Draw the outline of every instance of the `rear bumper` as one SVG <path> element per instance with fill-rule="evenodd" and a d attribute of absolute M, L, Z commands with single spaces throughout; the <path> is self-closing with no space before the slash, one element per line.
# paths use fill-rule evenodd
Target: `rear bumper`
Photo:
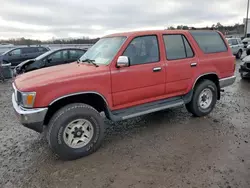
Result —
<path fill-rule="evenodd" d="M 18 105 L 13 94 L 12 97 L 12 103 L 16 114 L 18 118 L 22 125 L 23 125 L 26 127 L 41 133 L 43 130 L 43 124 L 48 108 L 38 108 L 30 109 L 24 108 Z"/>
<path fill-rule="evenodd" d="M 220 88 L 223 88 L 231 85 L 235 82 L 236 78 L 235 74 L 234 76 L 223 78 L 219 80 Z"/>

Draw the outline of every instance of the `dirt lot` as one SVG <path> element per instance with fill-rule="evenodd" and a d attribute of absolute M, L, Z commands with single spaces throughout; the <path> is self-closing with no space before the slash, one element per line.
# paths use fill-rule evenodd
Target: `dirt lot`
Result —
<path fill-rule="evenodd" d="M 152 114 L 116 124 L 107 121 L 107 135 L 101 148 L 95 153 L 90 156 L 75 161 L 65 162 L 55 158 L 49 149 L 44 136 L 23 127 L 18 122 L 12 110 L 11 97 L 11 81 L 0 85 L 0 187 L 83 187 L 97 188 L 112 187 L 116 188 L 135 187 L 147 188 L 152 187 L 163 188 L 168 187 L 201 188 L 205 187 L 214 188 L 250 188 L 250 85 L 250 81 L 241 80 L 238 75 L 236 83 L 232 86 L 225 89 L 221 99 L 217 104 L 215 109 L 209 116 L 201 118 L 194 118 L 182 107 Z"/>

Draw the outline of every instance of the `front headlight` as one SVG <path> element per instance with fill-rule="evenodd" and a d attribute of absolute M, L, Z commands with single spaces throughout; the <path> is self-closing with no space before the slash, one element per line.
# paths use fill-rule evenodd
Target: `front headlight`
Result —
<path fill-rule="evenodd" d="M 21 98 L 20 105 L 24 107 L 31 108 L 33 107 L 35 101 L 36 93 L 37 92 L 20 92 L 21 94 Z"/>

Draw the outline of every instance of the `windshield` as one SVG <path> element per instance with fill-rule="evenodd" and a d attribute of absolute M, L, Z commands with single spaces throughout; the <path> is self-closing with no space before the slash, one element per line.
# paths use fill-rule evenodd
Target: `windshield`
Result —
<path fill-rule="evenodd" d="M 35 58 L 36 62 L 38 60 L 40 60 L 47 56 L 53 52 L 55 52 L 50 50 L 46 52 L 39 56 Z"/>
<path fill-rule="evenodd" d="M 102 38 L 88 50 L 87 51 L 80 59 L 80 61 L 84 61 L 87 59 L 94 60 L 95 63 L 99 65 L 108 65 L 112 60 L 122 45 L 126 39 L 126 37 L 110 37 L 106 38 Z"/>
<path fill-rule="evenodd" d="M 11 50 L 8 50 L 2 53 L 2 55 L 4 55 L 8 53 L 14 49 L 9 49 Z"/>

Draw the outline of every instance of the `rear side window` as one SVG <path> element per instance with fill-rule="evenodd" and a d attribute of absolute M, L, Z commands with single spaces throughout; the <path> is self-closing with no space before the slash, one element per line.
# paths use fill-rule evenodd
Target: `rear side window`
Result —
<path fill-rule="evenodd" d="M 196 41 L 203 52 L 207 54 L 212 53 L 225 52 L 227 51 L 227 47 L 219 33 L 215 32 L 210 32 L 190 31 L 191 34 Z"/>
<path fill-rule="evenodd" d="M 48 59 L 52 59 L 52 61 L 65 60 L 69 59 L 68 58 L 68 51 L 66 50 L 60 50 L 62 51 L 58 51 L 49 56 Z"/>
<path fill-rule="evenodd" d="M 47 52 L 48 50 L 46 48 L 42 47 L 38 47 L 38 51 L 41 52 Z"/>
<path fill-rule="evenodd" d="M 77 59 L 81 57 L 84 53 L 84 51 L 82 50 L 71 50 L 69 51 L 70 59 Z"/>
<path fill-rule="evenodd" d="M 21 49 L 16 49 L 12 51 L 11 50 L 10 54 L 15 56 L 16 55 L 21 55 Z"/>
<path fill-rule="evenodd" d="M 238 45 L 238 41 L 236 39 L 232 39 L 232 45 Z"/>
<path fill-rule="evenodd" d="M 232 45 L 232 39 L 227 39 L 229 45 Z"/>
<path fill-rule="evenodd" d="M 169 60 L 174 60 L 188 58 L 193 57 L 194 55 L 193 51 L 190 45 L 187 40 L 183 35 L 178 35 L 179 34 L 175 35 L 165 35 L 163 36 L 164 40 L 165 48 L 168 61 Z"/>
<path fill-rule="evenodd" d="M 22 53 L 27 54 L 32 53 L 36 53 L 37 51 L 37 49 L 32 47 L 28 47 L 30 48 L 24 48 L 22 49 Z"/>

